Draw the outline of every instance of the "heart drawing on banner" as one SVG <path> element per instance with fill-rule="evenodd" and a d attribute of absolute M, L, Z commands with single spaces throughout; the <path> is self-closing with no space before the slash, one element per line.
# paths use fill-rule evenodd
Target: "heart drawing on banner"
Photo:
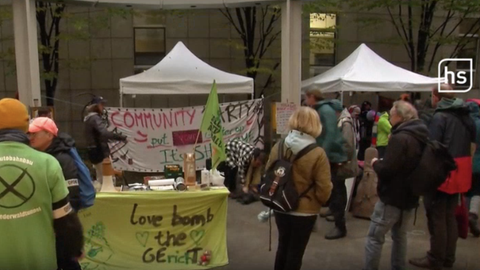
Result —
<path fill-rule="evenodd" d="M 203 239 L 205 232 L 204 230 L 193 230 L 190 232 L 190 236 L 192 240 L 193 240 L 197 247 L 198 246 L 199 246 L 200 241 Z"/>
<path fill-rule="evenodd" d="M 136 234 L 136 238 L 139 243 L 144 247 L 146 246 L 149 236 L 149 232 L 137 232 Z"/>

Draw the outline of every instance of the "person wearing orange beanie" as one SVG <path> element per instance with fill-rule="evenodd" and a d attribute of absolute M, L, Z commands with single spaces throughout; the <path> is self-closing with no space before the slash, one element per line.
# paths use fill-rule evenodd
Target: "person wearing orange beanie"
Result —
<path fill-rule="evenodd" d="M 0 130 L 9 129 L 19 130 L 25 133 L 28 131 L 29 123 L 29 115 L 25 105 L 16 99 L 9 98 L 5 98 L 0 100 Z"/>
<path fill-rule="evenodd" d="M 6 98 L 0 100 L 0 240 L 0 261 L 3 269 L 27 270 L 32 269 L 57 269 L 55 239 L 60 239 L 67 243 L 64 248 L 64 253 L 73 258 L 82 256 L 83 240 L 83 234 L 81 225 L 77 215 L 73 210 L 69 202 L 67 185 L 61 168 L 57 160 L 52 156 L 35 150 L 29 146 L 29 139 L 26 133 L 29 126 L 29 117 L 27 109 L 21 102 L 15 99 Z"/>

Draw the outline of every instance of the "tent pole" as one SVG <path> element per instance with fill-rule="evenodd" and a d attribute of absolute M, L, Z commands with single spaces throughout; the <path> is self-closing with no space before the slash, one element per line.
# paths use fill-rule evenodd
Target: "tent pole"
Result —
<path fill-rule="evenodd" d="M 341 104 L 344 105 L 344 92 L 342 91 L 340 92 L 341 98 Z"/>

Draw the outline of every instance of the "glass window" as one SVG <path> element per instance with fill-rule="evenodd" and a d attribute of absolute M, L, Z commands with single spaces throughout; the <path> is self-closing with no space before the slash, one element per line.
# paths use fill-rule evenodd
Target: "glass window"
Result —
<path fill-rule="evenodd" d="M 337 22 L 337 18 L 336 14 L 324 13 L 311 13 L 310 16 L 310 66 L 335 66 L 335 34 Z"/>
<path fill-rule="evenodd" d="M 134 49 L 135 57 L 134 61 L 136 66 L 152 66 L 156 64 L 162 60 L 166 53 L 165 50 L 166 45 L 165 32 L 165 27 L 134 27 Z"/>

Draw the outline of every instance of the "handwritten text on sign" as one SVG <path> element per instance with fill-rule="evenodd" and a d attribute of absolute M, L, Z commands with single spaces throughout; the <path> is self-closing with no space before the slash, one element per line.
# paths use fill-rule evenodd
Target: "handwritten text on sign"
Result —
<path fill-rule="evenodd" d="M 276 103 L 276 120 L 277 134 L 287 134 L 288 132 L 288 122 L 290 117 L 296 109 L 297 108 L 295 104 L 293 103 Z"/>
<path fill-rule="evenodd" d="M 211 132 L 201 133 L 195 148 L 193 150 L 203 116 L 204 106 L 171 109 L 107 108 L 108 116 L 110 124 L 109 129 L 127 136 L 129 141 L 122 149 L 114 153 L 112 159 L 114 168 L 118 170 L 131 171 L 152 172 L 163 171 L 164 164 L 183 163 L 183 153 L 195 151 L 197 162 L 197 169 L 205 168 L 205 161 L 212 156 L 211 142 L 212 138 Z M 239 102 L 220 104 L 221 111 L 223 139 L 225 142 L 235 138 L 241 138 L 245 141 L 258 146 L 263 146 L 263 100 L 250 100 Z"/>
<path fill-rule="evenodd" d="M 209 267 L 215 267 L 222 266 L 228 263 L 226 244 L 226 215 L 228 190 L 213 190 L 202 192 L 185 192 L 181 194 L 174 192 L 164 192 L 160 194 L 137 192 L 132 192 L 124 194 L 106 195 L 99 194 L 94 206 L 79 213 L 80 218 L 85 229 L 85 249 L 86 258 L 81 262 L 83 270 L 114 269 L 125 269 L 148 270 L 152 269 L 181 270 L 206 269 L 198 264 L 205 251 L 210 251 L 212 256 Z"/>

